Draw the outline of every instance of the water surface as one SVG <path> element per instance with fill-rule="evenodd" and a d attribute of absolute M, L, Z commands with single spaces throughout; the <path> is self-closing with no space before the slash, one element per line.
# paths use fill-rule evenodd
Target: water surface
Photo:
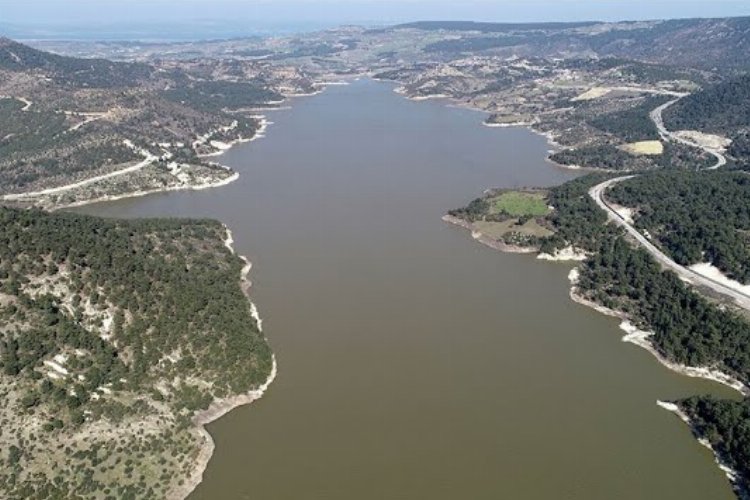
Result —
<path fill-rule="evenodd" d="M 439 220 L 447 209 L 463 205 L 487 188 L 554 185 L 574 175 L 545 163 L 546 140 L 523 129 L 493 129 L 481 126 L 482 114 L 433 101 L 412 102 L 395 95 L 389 85 L 363 81 L 293 102 L 293 109 L 274 112 L 267 138 L 231 149 L 221 160 L 241 172 L 239 181 L 216 190 L 164 194 L 86 207 L 81 211 L 110 216 L 182 216 L 219 218 L 233 229 L 237 250 L 253 261 L 254 296 L 279 363 L 279 376 L 261 401 L 234 411 L 208 427 L 218 448 L 193 499 L 332 500 L 433 499 L 731 499 L 732 492 L 710 453 L 699 445 L 675 416 L 657 407 L 655 401 L 708 392 L 731 394 L 715 385 L 682 377 L 663 369 L 647 352 L 621 342 L 617 322 L 568 300 L 567 265 L 536 261 L 533 257 L 498 253 L 473 242 L 466 233 Z"/>

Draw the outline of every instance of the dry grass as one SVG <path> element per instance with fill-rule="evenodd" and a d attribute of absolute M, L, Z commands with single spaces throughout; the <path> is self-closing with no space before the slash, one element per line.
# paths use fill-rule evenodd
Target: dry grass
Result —
<path fill-rule="evenodd" d="M 576 102 L 581 101 L 587 101 L 597 99 L 605 96 L 610 93 L 611 89 L 607 88 L 599 87 L 594 87 L 574 98 L 570 101 Z"/>
<path fill-rule="evenodd" d="M 631 143 L 622 146 L 623 150 L 631 154 L 641 156 L 639 155 L 656 156 L 661 155 L 664 151 L 664 147 L 661 141 L 657 140 L 652 140 L 648 141 L 643 141 Z"/>

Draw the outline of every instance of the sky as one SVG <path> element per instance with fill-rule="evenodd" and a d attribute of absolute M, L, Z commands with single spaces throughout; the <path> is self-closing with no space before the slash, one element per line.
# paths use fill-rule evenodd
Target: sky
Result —
<path fill-rule="evenodd" d="M 13 36 L 25 32 L 49 32 L 89 28 L 92 32 L 141 30 L 148 26 L 194 26 L 197 37 L 199 32 L 221 31 L 222 24 L 231 33 L 306 31 L 344 24 L 382 25 L 415 20 L 468 20 L 509 22 L 597 20 L 609 21 L 697 17 L 716 17 L 750 15 L 750 0 L 399 0 L 116 0 L 0 0 L 0 31 L 13 31 Z"/>

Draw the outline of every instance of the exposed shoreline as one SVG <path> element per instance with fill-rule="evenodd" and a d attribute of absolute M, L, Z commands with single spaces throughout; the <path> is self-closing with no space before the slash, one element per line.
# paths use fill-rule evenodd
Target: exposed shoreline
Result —
<path fill-rule="evenodd" d="M 169 498 L 186 498 L 202 481 L 205 470 L 215 449 L 215 443 L 205 426 L 225 415 L 237 407 L 249 404 L 261 398 L 277 375 L 277 365 L 275 355 L 272 359 L 272 367 L 267 380 L 256 389 L 240 395 L 214 401 L 208 409 L 198 413 L 193 417 L 194 431 L 204 441 L 194 462 L 194 469 L 183 485 L 169 494 Z M 680 374 L 715 381 L 733 388 L 746 395 L 750 393 L 744 385 L 740 388 L 732 386 L 726 375 L 708 369 L 688 367 L 671 363 L 658 352 L 647 338 L 653 334 L 636 330 L 624 314 L 601 306 L 576 294 L 575 286 L 571 286 L 570 295 L 572 300 L 592 308 L 604 314 L 617 317 L 623 320 L 619 327 L 627 332 L 621 340 L 641 346 L 650 352 L 666 367 Z M 227 185 L 239 178 L 239 173 L 235 172 L 229 177 L 215 182 L 193 185 L 175 186 L 102 197 L 52 208 L 56 210 L 143 196 L 163 192 L 187 190 L 200 190 Z M 508 253 L 528 254 L 538 252 L 539 248 L 510 245 L 491 239 L 474 228 L 472 224 L 457 218 L 446 215 L 444 221 L 471 231 L 472 238 L 488 247 Z M 252 264 L 243 256 L 238 256 L 246 262 L 241 271 L 240 284 L 248 299 L 252 313 L 260 330 L 262 321 L 255 305 L 249 297 L 250 284 L 248 277 Z M 226 143 L 219 143 L 218 151 L 202 156 L 219 156 L 236 144 L 253 141 L 264 137 L 265 122 L 251 138 L 239 139 Z M 518 123 L 506 127 L 524 127 L 537 134 L 545 137 L 551 144 L 556 145 L 552 134 L 540 132 L 534 129 L 531 123 L 523 124 Z M 226 246 L 234 253 L 231 231 L 227 230 Z M 582 260 L 579 258 L 565 258 L 552 255 L 546 260 Z M 428 96 L 421 98 L 409 98 L 413 100 L 423 100 L 433 98 L 451 98 L 447 96 Z M 690 375 L 689 370 L 706 370 L 706 373 Z M 575 169 L 575 166 L 560 165 L 547 159 L 558 167 Z M 731 478 L 715 453 L 718 465 Z M 712 378 L 712 373 L 719 373 L 726 379 Z M 484 111 L 462 102 L 462 106 L 475 110 Z M 669 403 L 658 402 L 659 406 L 674 411 L 666 407 Z M 323 92 L 324 88 L 311 94 L 300 95 L 315 95 Z M 685 421 L 690 424 L 689 420 L 685 414 Z M 679 406 L 672 405 L 680 412 Z M 537 258 L 544 259 L 541 254 Z M 714 451 L 708 443 L 708 448 Z M 633 332 L 628 331 L 632 326 Z M 500 127 L 505 125 L 494 125 Z"/>
<path fill-rule="evenodd" d="M 533 122 L 522 122 L 524 121 L 516 122 L 505 122 L 507 123 L 488 122 L 486 119 L 482 124 L 483 126 L 491 128 L 530 128 L 533 124 Z"/>
<path fill-rule="evenodd" d="M 256 389 L 244 394 L 238 395 L 223 399 L 214 401 L 210 407 L 193 417 L 193 432 L 204 442 L 194 460 L 194 467 L 191 475 L 186 479 L 184 483 L 166 497 L 170 499 L 181 500 L 186 498 L 202 483 L 204 473 L 216 448 L 214 440 L 205 427 L 207 425 L 239 407 L 253 403 L 262 397 L 270 385 L 275 380 L 277 373 L 277 364 L 274 355 L 272 369 L 266 382 Z"/>
<path fill-rule="evenodd" d="M 261 398 L 265 393 L 270 385 L 276 378 L 278 371 L 275 357 L 273 357 L 272 368 L 266 381 L 256 389 L 246 393 L 214 401 L 209 408 L 195 415 L 193 419 L 194 424 L 202 427 L 220 418 L 236 408 L 242 406 L 249 404 Z M 199 429 L 206 433 L 211 441 L 211 445 L 212 451 L 214 446 L 213 440 L 204 428 Z M 201 467 L 199 473 L 202 474 L 206 464 Z M 196 485 L 200 483 L 200 480 Z"/>
<path fill-rule="evenodd" d="M 240 173 L 234 172 L 231 176 L 217 181 L 201 184 L 191 184 L 185 185 L 169 186 L 147 190 L 134 191 L 117 195 L 109 195 L 88 200 L 83 200 L 63 205 L 55 205 L 50 208 L 51 211 L 55 211 L 101 203 L 141 197 L 154 194 L 178 191 L 197 191 L 225 186 L 239 179 Z"/>
<path fill-rule="evenodd" d="M 450 224 L 452 224 L 470 231 L 473 239 L 484 245 L 497 250 L 508 253 L 525 254 L 535 253 L 540 250 L 536 247 L 525 247 L 507 244 L 501 241 L 494 240 L 488 237 L 476 229 L 471 223 L 450 215 L 443 215 L 442 220 Z"/>
<path fill-rule="evenodd" d="M 671 361 L 666 358 L 657 350 L 649 339 L 654 333 L 640 330 L 627 319 L 620 324 L 620 329 L 626 332 L 622 339 L 625 342 L 631 343 L 647 350 L 663 365 L 673 371 L 682 375 L 693 378 L 698 378 L 719 383 L 733 389 L 745 397 L 750 396 L 750 389 L 744 383 L 717 369 L 705 367 L 693 367 L 679 364 Z"/>
<path fill-rule="evenodd" d="M 682 421 L 688 425 L 697 441 L 706 448 L 713 454 L 715 463 L 728 479 L 735 493 L 742 500 L 746 500 L 750 497 L 748 493 L 741 488 L 740 483 L 740 477 L 737 471 L 731 467 L 723 460 L 721 456 L 708 440 L 699 435 L 693 422 L 687 414 L 675 403 L 665 401 L 657 400 L 656 405 L 674 414 Z"/>
<path fill-rule="evenodd" d="M 653 336 L 653 332 L 646 332 L 638 329 L 627 314 L 603 306 L 584 297 L 580 294 L 576 285 L 579 273 L 578 268 L 573 268 L 568 276 L 571 284 L 569 295 L 572 301 L 595 310 L 604 315 L 617 318 L 621 320 L 619 327 L 625 332 L 621 341 L 636 345 L 646 350 L 654 356 L 658 362 L 675 373 L 692 378 L 697 378 L 719 383 L 736 391 L 743 396 L 750 397 L 750 387 L 729 375 L 715 368 L 705 367 L 695 367 L 679 364 L 668 359 L 658 351 L 649 338 Z M 473 239 L 486 246 L 507 253 L 531 254 L 539 251 L 533 247 L 517 247 L 492 240 L 474 229 L 473 225 L 461 219 L 446 214 L 441 220 L 471 231 Z M 567 262 L 584 260 L 586 256 L 573 250 L 564 249 L 559 255 L 538 254 L 536 259 L 552 261 L 563 261 Z"/>
<path fill-rule="evenodd" d="M 208 424 L 220 418 L 238 407 L 250 404 L 261 398 L 276 378 L 278 370 L 275 354 L 272 354 L 272 366 L 266 381 L 257 388 L 245 393 L 213 401 L 208 408 L 195 414 L 192 419 L 194 426 L 191 431 L 203 442 L 194 461 L 193 470 L 183 483 L 167 494 L 167 499 L 184 500 L 202 483 L 204 473 L 216 448 L 214 440 L 206 428 Z M 55 210 L 143 196 L 164 192 L 186 190 L 202 190 L 226 185 L 238 179 L 240 174 L 235 171 L 231 176 L 216 182 L 197 185 L 176 186 L 126 193 L 121 195 L 107 196 L 51 208 Z M 258 330 L 262 333 L 262 319 L 255 304 L 249 294 L 251 283 L 248 277 L 253 264 L 244 256 L 238 255 L 245 264 L 240 272 L 240 286 L 247 299 L 251 315 L 256 323 Z M 242 138 L 220 145 L 217 152 L 205 156 L 219 156 L 237 144 L 253 141 L 265 137 L 264 133 L 271 122 L 264 116 L 259 116 L 261 125 L 250 138 Z M 224 244 L 232 254 L 236 254 L 233 246 L 234 240 L 230 229 L 225 225 L 226 233 Z M 327 85 L 345 85 L 347 82 L 327 82 L 310 95 L 316 95 L 325 91 Z M 287 99 L 301 96 L 288 94 Z"/>
<path fill-rule="evenodd" d="M 540 253 L 536 256 L 538 260 L 554 261 L 559 262 L 568 262 L 573 261 L 580 262 L 585 260 L 589 257 L 588 253 L 576 248 L 569 246 L 562 249 L 555 250 L 554 254 L 544 253 Z"/>
<path fill-rule="evenodd" d="M 750 387 L 726 374 L 718 370 L 705 367 L 691 367 L 672 362 L 662 355 L 648 338 L 654 333 L 640 331 L 633 324 L 628 316 L 624 313 L 610 309 L 587 299 L 579 294 L 575 285 L 579 272 L 577 266 L 568 274 L 571 285 L 569 295 L 573 301 L 607 316 L 619 318 L 621 322 L 619 326 L 625 333 L 621 341 L 634 344 L 648 351 L 665 367 L 680 375 L 707 380 L 721 384 L 735 390 L 745 397 L 750 396 Z M 481 243 L 494 249 L 509 253 L 533 253 L 538 250 L 512 248 L 477 234 L 472 224 L 446 214 L 444 221 L 464 228 L 472 232 L 472 237 Z M 493 128 L 505 128 L 522 127 L 544 137 L 553 148 L 562 148 L 551 131 L 539 131 L 534 128 L 534 122 L 526 123 L 520 122 L 508 124 L 500 124 L 488 123 L 486 119 L 482 125 Z M 699 442 L 711 450 L 719 467 L 726 475 L 739 497 L 744 500 L 749 498 L 739 487 L 735 479 L 737 475 L 735 471 L 726 465 L 707 441 L 698 438 Z M 602 171 L 603 169 L 582 167 L 577 165 L 564 165 L 551 160 L 552 150 L 546 158 L 547 162 L 558 168 L 580 171 Z M 434 97 L 448 98 L 459 106 L 482 112 L 487 111 L 450 97 L 441 95 Z M 662 407 L 671 411 L 673 406 L 683 420 L 692 426 L 688 417 L 675 404 L 667 408 L 663 402 L 656 402 Z M 557 258 L 540 254 L 536 257 L 545 260 L 581 260 L 579 253 L 571 259 Z M 395 92 L 409 98 L 404 89 L 400 87 Z"/>
<path fill-rule="evenodd" d="M 551 156 L 560 149 L 565 149 L 565 146 L 557 142 L 557 136 L 551 131 L 538 130 L 535 126 L 538 122 L 534 119 L 527 121 L 503 123 L 487 122 L 489 116 L 482 121 L 482 125 L 489 128 L 523 128 L 528 130 L 537 135 L 544 137 L 551 148 L 545 158 L 546 161 L 556 167 L 569 170 L 587 172 L 613 172 L 607 169 L 594 167 L 585 167 L 578 165 L 568 165 L 559 163 L 551 159 Z M 373 78 L 373 80 L 383 82 L 392 82 L 398 85 L 393 91 L 411 101 L 418 102 L 434 99 L 444 99 L 450 101 L 453 106 L 483 113 L 484 113 L 491 116 L 492 112 L 473 105 L 469 102 L 464 101 L 446 94 L 435 94 L 424 96 L 410 96 L 400 81 L 392 80 Z"/>
<path fill-rule="evenodd" d="M 194 460 L 194 466 L 191 474 L 184 483 L 168 495 L 169 499 L 181 500 L 186 498 L 202 483 L 204 473 L 216 447 L 213 439 L 205 426 L 239 407 L 250 404 L 262 398 L 265 393 L 276 378 L 278 372 L 276 358 L 272 354 L 272 365 L 271 370 L 265 382 L 255 389 L 243 394 L 234 395 L 226 398 L 214 400 L 207 409 L 196 413 L 191 420 L 195 426 L 192 431 L 203 443 L 198 454 Z M 248 278 L 252 265 L 246 257 L 239 255 L 245 263 L 240 272 L 240 286 L 248 301 L 252 316 L 256 322 L 259 331 L 262 331 L 262 322 L 256 306 L 252 301 L 249 294 L 251 283 Z M 224 244 L 232 254 L 236 254 L 233 245 L 234 239 L 231 231 L 225 224 L 226 234 Z"/>
<path fill-rule="evenodd" d="M 151 189 L 137 190 L 115 195 L 107 195 L 65 204 L 53 204 L 46 206 L 41 203 L 42 207 L 50 211 L 56 211 L 85 206 L 94 204 L 146 196 L 154 194 L 177 191 L 197 191 L 225 186 L 239 179 L 240 174 L 227 166 L 215 163 L 233 174 L 222 179 L 198 184 L 188 184 L 167 186 Z M 21 201 L 47 195 L 82 187 L 97 181 L 122 175 L 138 170 L 153 163 L 156 157 L 148 155 L 144 160 L 135 165 L 110 173 L 82 180 L 76 183 L 36 192 L 12 194 L 3 196 L 2 201 Z M 239 138 L 226 143 L 214 141 L 209 144 L 217 150 L 197 157 L 204 158 L 220 156 L 237 144 L 252 142 L 264 138 L 268 126 L 272 124 L 265 115 L 257 115 L 260 124 L 251 137 L 245 138 Z"/>
<path fill-rule="evenodd" d="M 579 293 L 576 285 L 578 276 L 578 269 L 572 269 L 568 277 L 571 283 L 570 298 L 575 302 L 593 309 L 602 314 L 622 320 L 618 327 L 626 333 L 622 338 L 623 342 L 630 343 L 645 349 L 655 357 L 658 362 L 675 373 L 692 378 L 697 378 L 719 383 L 736 391 L 744 396 L 750 396 L 750 388 L 740 381 L 716 369 L 705 367 L 693 367 L 677 363 L 666 358 L 654 345 L 650 340 L 653 333 L 640 330 L 636 327 L 629 316 L 625 313 L 607 308 L 584 297 Z"/>
<path fill-rule="evenodd" d="M 571 284 L 570 296 L 573 301 L 593 309 L 605 315 L 618 318 L 622 320 L 620 327 L 626 332 L 622 340 L 639 346 L 649 351 L 664 366 L 677 373 L 694 378 L 699 378 L 719 383 L 733 389 L 746 396 L 750 396 L 750 388 L 741 382 L 722 372 L 705 367 L 691 367 L 677 364 L 666 359 L 647 338 L 653 334 L 635 329 L 629 317 L 623 313 L 609 309 L 585 298 L 578 294 L 574 281 L 577 276 L 577 269 L 573 269 L 570 274 Z M 472 224 L 458 218 L 446 214 L 442 220 L 470 231 L 473 239 L 491 248 L 508 253 L 519 253 L 526 254 L 538 252 L 537 248 L 508 245 L 491 239 L 476 230 Z M 521 122 L 506 124 L 497 124 L 489 123 L 485 120 L 482 125 L 489 127 L 502 128 L 522 127 L 546 138 L 553 147 L 561 147 L 556 141 L 553 133 L 536 130 L 533 122 Z M 415 97 L 409 96 L 403 87 L 397 87 L 394 92 L 411 100 L 420 101 L 432 98 L 447 99 L 462 107 L 487 113 L 487 111 L 446 95 L 421 96 Z M 559 261 L 579 261 L 584 260 L 586 256 L 582 253 L 573 250 L 569 252 L 565 249 L 560 255 L 540 254 L 536 257 L 542 260 Z M 547 157 L 547 161 L 558 167 L 576 170 L 589 170 L 594 171 L 602 169 L 589 168 L 558 164 Z"/>
<path fill-rule="evenodd" d="M 411 101 L 420 102 L 435 99 L 444 99 L 450 101 L 454 106 L 478 112 L 484 113 L 488 116 L 482 121 L 482 125 L 489 128 L 523 128 L 528 130 L 537 135 L 544 137 L 550 146 L 557 149 L 564 147 L 556 141 L 556 137 L 554 133 L 550 131 L 543 131 L 535 128 L 536 121 L 533 119 L 527 122 L 514 122 L 506 124 L 487 122 L 492 112 L 473 105 L 469 102 L 463 101 L 446 94 L 435 94 L 424 96 L 410 96 L 404 87 L 402 83 L 397 80 L 391 80 L 379 78 L 373 78 L 373 80 L 383 82 L 392 82 L 398 86 L 392 90 L 396 93 Z M 572 165 L 573 166 L 559 164 L 550 159 L 551 155 L 556 149 L 551 149 L 545 160 L 555 166 L 561 168 L 565 168 L 573 170 L 589 170 L 589 168 Z"/>
<path fill-rule="evenodd" d="M 345 86 L 350 85 L 350 80 L 356 81 L 366 74 L 361 73 L 360 74 L 344 75 L 340 75 L 342 79 L 340 80 L 324 80 L 312 83 L 315 90 L 309 92 L 291 93 L 285 94 L 285 99 L 281 103 L 285 102 L 288 98 L 305 97 L 309 97 L 321 94 L 326 90 L 328 86 Z"/>
<path fill-rule="evenodd" d="M 718 383 L 735 390 L 745 397 L 750 396 L 750 389 L 745 384 L 718 370 L 702 367 L 692 367 L 676 363 L 669 360 L 660 353 L 649 339 L 654 334 L 650 332 L 645 332 L 636 328 L 625 313 L 613 310 L 591 301 L 580 295 L 575 284 L 578 273 L 578 269 L 573 269 L 569 275 L 571 283 L 570 298 L 575 302 L 593 309 L 602 314 L 623 320 L 619 326 L 625 333 L 621 341 L 633 344 L 644 349 L 653 355 L 661 365 L 680 375 L 707 380 Z M 725 474 L 737 495 L 744 500 L 750 498 L 739 486 L 739 476 L 736 471 L 727 465 L 708 441 L 698 435 L 691 420 L 676 404 L 661 401 L 657 401 L 657 405 L 674 413 L 690 427 L 698 442 L 710 450 L 713 454 L 717 465 Z"/>
<path fill-rule="evenodd" d="M 252 142 L 265 137 L 268 126 L 272 124 L 265 115 L 256 115 L 252 117 L 259 121 L 259 127 L 256 129 L 251 137 L 240 137 L 228 142 L 217 141 L 213 140 L 207 143 L 216 150 L 212 152 L 199 155 L 197 156 L 201 158 L 206 158 L 220 156 L 237 144 Z"/>

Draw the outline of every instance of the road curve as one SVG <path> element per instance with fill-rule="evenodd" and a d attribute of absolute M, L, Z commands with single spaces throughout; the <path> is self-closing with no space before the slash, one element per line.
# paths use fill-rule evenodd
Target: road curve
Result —
<path fill-rule="evenodd" d="M 636 242 L 646 250 L 664 267 L 673 271 L 682 279 L 690 284 L 704 286 L 709 288 L 725 297 L 729 298 L 742 308 L 750 310 L 750 295 L 729 287 L 720 282 L 704 276 L 675 262 L 657 247 L 645 236 L 637 230 L 607 202 L 604 196 L 606 190 L 615 184 L 634 177 L 636 175 L 628 175 L 608 180 L 592 187 L 587 194 L 608 214 L 609 219 L 624 228 L 633 238 Z M 650 113 L 650 117 L 656 126 L 661 138 L 666 141 L 673 141 L 701 149 L 714 156 L 717 160 L 715 164 L 707 169 L 714 170 L 726 164 L 726 159 L 720 152 L 700 145 L 678 136 L 666 129 L 664 125 L 662 112 L 688 94 L 683 94 L 670 101 L 657 107 Z"/>
<path fill-rule="evenodd" d="M 674 133 L 667 130 L 664 124 L 662 115 L 663 111 L 684 97 L 689 94 L 683 94 L 678 97 L 656 108 L 650 113 L 650 117 L 656 126 L 659 134 L 662 139 L 666 141 L 672 141 L 696 148 L 701 149 L 711 155 L 716 159 L 716 163 L 706 170 L 714 170 L 726 165 L 727 161 L 724 155 L 718 150 L 706 147 L 684 138 L 678 136 Z"/>
<path fill-rule="evenodd" d="M 134 165 L 129 166 L 119 170 L 88 178 L 81 181 L 53 188 L 44 189 L 40 191 L 20 193 L 3 195 L 0 200 L 5 201 L 17 201 L 53 194 L 64 192 L 114 177 L 120 176 L 140 170 L 154 163 L 158 158 L 144 150 L 140 152 L 145 156 L 144 160 Z"/>
<path fill-rule="evenodd" d="M 694 271 L 675 262 L 658 248 L 646 237 L 638 231 L 622 216 L 615 211 L 606 200 L 604 196 L 606 190 L 615 184 L 634 177 L 634 175 L 629 175 L 608 180 L 591 188 L 588 193 L 598 206 L 607 212 L 609 219 L 625 229 L 628 233 L 664 267 L 673 271 L 683 280 L 693 285 L 705 286 L 724 296 L 729 298 L 742 308 L 750 310 L 750 295 L 741 292 L 712 279 L 699 274 Z"/>

